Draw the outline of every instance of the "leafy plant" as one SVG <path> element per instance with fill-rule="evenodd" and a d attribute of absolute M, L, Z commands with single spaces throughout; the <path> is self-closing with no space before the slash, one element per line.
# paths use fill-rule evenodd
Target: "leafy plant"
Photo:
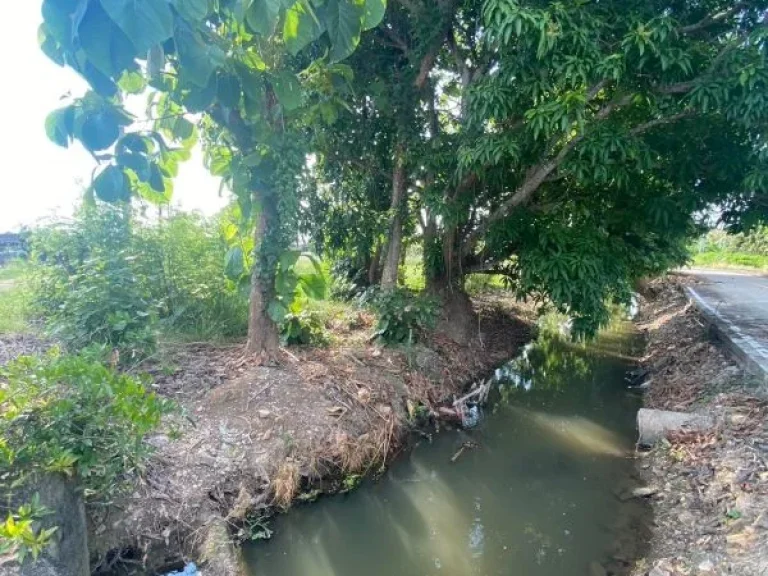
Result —
<path fill-rule="evenodd" d="M 19 563 L 23 563 L 29 555 L 35 560 L 51 544 L 52 538 L 58 527 L 44 528 L 38 526 L 38 521 L 50 512 L 39 503 L 39 495 L 35 494 L 30 503 L 20 506 L 17 510 L 9 512 L 4 522 L 0 523 L 0 555 L 14 554 Z"/>
<path fill-rule="evenodd" d="M 280 332 L 281 340 L 284 345 L 323 345 L 328 343 L 328 339 L 323 322 L 315 311 L 305 310 L 301 310 L 295 313 L 292 312 L 286 315 L 280 325 Z"/>
<path fill-rule="evenodd" d="M 372 299 L 371 303 L 378 315 L 378 320 L 375 337 L 388 344 L 411 343 L 417 341 L 424 332 L 433 327 L 438 315 L 438 302 L 434 298 L 424 295 L 417 295 L 405 289 L 395 289 L 395 290 L 378 292 Z"/>
<path fill-rule="evenodd" d="M 130 474 L 141 469 L 151 449 L 144 441 L 145 436 L 159 425 L 161 417 L 173 409 L 173 405 L 147 391 L 144 381 L 128 375 L 117 373 L 98 362 L 53 351 L 44 357 L 22 356 L 0 369 L 0 479 L 0 485 L 7 492 L 36 474 L 50 472 L 77 475 L 83 485 L 86 497 L 108 497 L 118 491 Z"/>

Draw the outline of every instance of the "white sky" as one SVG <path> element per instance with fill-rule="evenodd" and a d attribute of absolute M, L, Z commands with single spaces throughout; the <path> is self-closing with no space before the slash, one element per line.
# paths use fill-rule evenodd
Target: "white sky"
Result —
<path fill-rule="evenodd" d="M 10 1 L 9 26 L 0 35 L 0 52 L 3 56 L 3 76 L 6 80 L 0 90 L 0 109 L 3 113 L 0 152 L 0 166 L 2 177 L 0 188 L 0 232 L 14 230 L 23 225 L 31 225 L 41 218 L 53 215 L 69 215 L 80 197 L 83 186 L 89 183 L 96 161 L 76 142 L 68 150 L 57 146 L 47 139 L 43 122 L 50 111 L 61 106 L 59 99 L 68 92 L 78 96 L 85 92 L 86 84 L 73 70 L 57 66 L 40 51 L 37 42 L 37 30 L 42 18 L 40 14 L 42 0 Z M 202 165 L 202 154 L 198 151 L 190 160 L 182 165 L 175 182 L 174 203 L 187 210 L 197 210 L 211 215 L 226 204 L 226 200 L 219 197 L 219 180 L 212 177 Z"/>

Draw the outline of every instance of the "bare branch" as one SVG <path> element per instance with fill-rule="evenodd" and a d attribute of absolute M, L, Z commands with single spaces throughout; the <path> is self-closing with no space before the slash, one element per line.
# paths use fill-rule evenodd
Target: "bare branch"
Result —
<path fill-rule="evenodd" d="M 694 110 L 687 110 L 682 112 L 668 116 L 655 119 L 641 124 L 630 130 L 630 134 L 634 136 L 644 133 L 658 126 L 672 123 L 684 118 L 695 116 Z"/>
<path fill-rule="evenodd" d="M 748 6 L 747 2 L 738 2 L 729 8 L 718 13 L 710 15 L 693 24 L 679 28 L 679 32 L 682 34 L 689 34 L 703 29 L 727 19 Z"/>

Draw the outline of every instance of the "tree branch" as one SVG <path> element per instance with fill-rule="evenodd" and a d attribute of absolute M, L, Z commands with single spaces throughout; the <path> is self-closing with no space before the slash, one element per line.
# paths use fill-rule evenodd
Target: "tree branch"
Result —
<path fill-rule="evenodd" d="M 561 164 L 577 144 L 583 140 L 585 136 L 583 132 L 570 140 L 563 146 L 555 157 L 547 161 L 534 165 L 529 169 L 523 182 L 509 199 L 502 203 L 498 209 L 466 236 L 461 252 L 466 255 L 472 250 L 477 242 L 488 230 L 494 223 L 509 215 L 513 209 L 527 202 L 534 193 Z M 599 110 L 595 115 L 595 120 L 601 120 L 606 118 L 618 108 L 632 101 L 633 95 L 629 94 L 611 102 Z"/>
<path fill-rule="evenodd" d="M 692 110 L 687 110 L 682 112 L 668 116 L 655 119 L 641 124 L 630 130 L 629 134 L 635 136 L 646 132 L 657 126 L 663 125 L 675 122 L 681 119 L 694 116 L 695 112 Z"/>
<path fill-rule="evenodd" d="M 682 34 L 689 34 L 703 29 L 723 21 L 734 15 L 741 10 L 747 7 L 748 3 L 746 2 L 738 2 L 729 8 L 718 13 L 710 15 L 691 25 L 681 27 L 678 31 Z"/>

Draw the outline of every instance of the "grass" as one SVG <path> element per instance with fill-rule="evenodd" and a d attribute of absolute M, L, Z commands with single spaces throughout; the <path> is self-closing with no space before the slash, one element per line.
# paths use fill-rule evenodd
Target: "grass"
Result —
<path fill-rule="evenodd" d="M 29 265 L 27 262 L 20 260 L 13 260 L 4 265 L 0 265 L 0 282 L 10 282 L 21 279 Z"/>
<path fill-rule="evenodd" d="M 768 255 L 743 253 L 744 252 L 716 251 L 707 251 L 694 254 L 692 258 L 691 265 L 697 267 L 718 268 L 768 270 Z"/>
<path fill-rule="evenodd" d="M 0 335 L 5 334 L 24 333 L 30 331 L 29 316 L 29 312 L 31 304 L 28 291 L 22 286 L 11 284 L 7 286 L 0 285 Z"/>

